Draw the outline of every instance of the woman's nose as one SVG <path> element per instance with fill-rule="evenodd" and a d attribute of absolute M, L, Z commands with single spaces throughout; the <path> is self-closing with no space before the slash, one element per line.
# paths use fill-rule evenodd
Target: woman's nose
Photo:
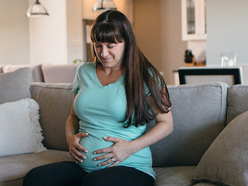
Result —
<path fill-rule="evenodd" d="M 101 55 L 102 57 L 106 57 L 108 55 L 108 51 L 107 47 L 103 46 L 101 51 Z"/>

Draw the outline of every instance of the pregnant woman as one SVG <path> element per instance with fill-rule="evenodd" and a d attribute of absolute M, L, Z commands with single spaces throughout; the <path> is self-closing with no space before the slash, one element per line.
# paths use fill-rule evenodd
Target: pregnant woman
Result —
<path fill-rule="evenodd" d="M 170 109 L 171 105 L 166 85 L 160 74 L 147 59 L 139 49 L 136 43 L 135 37 L 131 25 L 125 15 L 117 11 L 110 10 L 103 13 L 94 21 L 91 32 L 92 50 L 95 58 L 95 62 L 87 62 L 80 66 L 76 74 L 72 87 L 74 95 L 71 112 L 66 124 L 66 132 L 68 145 L 71 156 L 74 161 L 70 162 L 60 162 L 36 168 L 30 171 L 26 176 L 24 180 L 24 186 L 63 186 L 80 186 L 153 186 L 155 177 L 152 167 L 152 158 L 149 146 L 170 134 L 173 129 L 173 121 Z M 150 131 L 146 132 L 146 123 L 155 118 L 156 124 Z"/>

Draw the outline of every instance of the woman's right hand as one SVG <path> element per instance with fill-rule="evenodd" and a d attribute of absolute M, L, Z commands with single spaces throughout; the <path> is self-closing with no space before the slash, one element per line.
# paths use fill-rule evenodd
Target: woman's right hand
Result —
<path fill-rule="evenodd" d="M 79 151 L 82 151 L 86 153 L 89 151 L 85 148 L 86 147 L 81 146 L 79 142 L 80 142 L 81 138 L 89 136 L 88 135 L 88 133 L 78 133 L 74 135 L 67 135 L 67 142 L 69 146 L 69 151 L 72 158 L 76 163 L 81 162 L 83 162 L 83 159 L 86 159 L 86 156 Z"/>

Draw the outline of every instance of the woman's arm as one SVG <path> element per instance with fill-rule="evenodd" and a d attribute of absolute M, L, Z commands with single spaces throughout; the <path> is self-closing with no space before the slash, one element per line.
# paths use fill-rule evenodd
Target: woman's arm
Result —
<path fill-rule="evenodd" d="M 171 111 L 170 111 L 167 113 L 159 113 L 159 112 L 151 96 L 148 96 L 146 99 L 149 106 L 150 106 L 151 110 L 156 116 L 155 118 L 156 124 L 152 129 L 139 138 L 135 139 L 137 140 L 132 141 L 132 144 L 134 148 L 135 153 L 136 152 L 144 148 L 153 144 L 169 135 L 173 130 L 173 120 Z"/>
<path fill-rule="evenodd" d="M 84 162 L 83 161 L 82 159 L 86 159 L 86 156 L 79 152 L 79 150 L 86 152 L 87 152 L 87 149 L 80 145 L 79 143 L 82 137 L 85 137 L 89 135 L 86 133 L 78 133 L 79 127 L 79 119 L 75 113 L 74 108 L 74 102 L 75 96 L 74 94 L 73 99 L 72 106 L 70 114 L 66 122 L 66 134 L 67 142 L 69 146 L 69 151 L 71 156 L 76 163 L 80 162 Z"/>
<path fill-rule="evenodd" d="M 151 110 L 156 116 L 155 118 L 156 124 L 152 129 L 140 137 L 132 141 L 127 141 L 119 138 L 109 137 L 103 138 L 107 141 L 111 141 L 115 143 L 112 147 L 108 148 L 102 149 L 95 151 L 96 154 L 107 153 L 109 153 L 108 154 L 96 157 L 96 160 L 107 159 L 109 159 L 108 161 L 102 162 L 100 166 L 101 166 L 112 163 L 113 160 L 115 162 L 108 167 L 119 165 L 118 164 L 120 163 L 126 159 L 131 155 L 148 146 L 162 139 L 170 134 L 173 130 L 173 120 L 172 115 L 170 110 L 168 113 L 159 113 L 159 112 L 151 96 L 146 97 L 147 101 L 147 102 L 151 109 Z"/>

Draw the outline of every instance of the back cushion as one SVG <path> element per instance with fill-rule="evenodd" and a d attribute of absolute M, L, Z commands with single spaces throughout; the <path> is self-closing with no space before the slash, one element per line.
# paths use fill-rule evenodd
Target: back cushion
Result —
<path fill-rule="evenodd" d="M 29 64 L 25 65 L 4 65 L 2 68 L 3 73 L 10 72 L 12 72 L 20 68 L 27 67 L 31 68 L 32 70 L 32 82 L 42 82 L 44 81 L 43 76 L 41 69 L 41 64 L 36 65 L 32 65 Z"/>
<path fill-rule="evenodd" d="M 246 111 L 248 111 L 248 85 L 235 85 L 230 88 L 228 96 L 228 102 L 227 119 L 227 123 L 229 123 L 237 116 L 242 113 Z"/>
<path fill-rule="evenodd" d="M 227 95 L 227 91 L 228 85 L 223 83 L 209 83 L 205 84 L 191 85 L 169 86 L 168 87 L 172 104 L 172 112 L 174 123 L 174 130 L 170 135 L 154 144 L 150 146 L 152 153 L 154 166 L 196 166 L 205 152 L 214 140 L 223 129 L 225 126 L 225 120 L 227 104 L 226 105 Z M 148 130 L 154 125 L 151 121 L 147 126 Z"/>
<path fill-rule="evenodd" d="M 84 63 L 80 63 L 78 64 L 72 64 L 54 65 L 46 64 L 42 65 L 42 70 L 44 77 L 44 82 L 47 83 L 72 83 L 73 81 L 78 67 Z"/>
<path fill-rule="evenodd" d="M 73 94 L 71 90 L 72 89 L 70 84 L 56 84 L 36 83 L 32 83 L 31 88 L 31 95 L 34 100 L 39 104 L 40 108 L 40 123 L 43 130 L 44 138 L 43 144 L 49 149 L 64 150 L 68 150 L 68 146 L 66 140 L 65 127 L 66 121 L 70 113 L 72 102 Z"/>

